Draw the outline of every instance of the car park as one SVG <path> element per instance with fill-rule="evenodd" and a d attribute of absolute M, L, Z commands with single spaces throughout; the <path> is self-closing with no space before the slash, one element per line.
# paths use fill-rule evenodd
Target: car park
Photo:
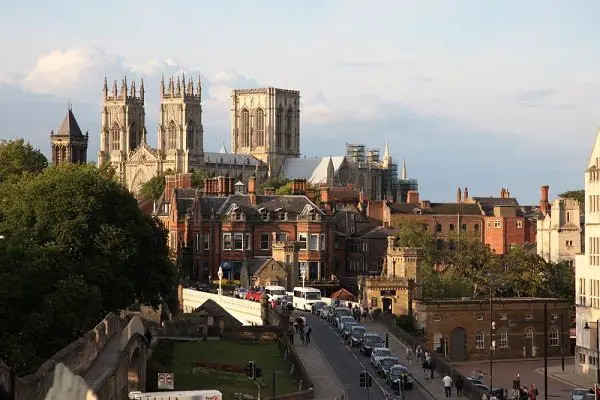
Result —
<path fill-rule="evenodd" d="M 197 283 L 193 286 L 195 286 L 195 290 L 205 292 L 210 292 L 210 288 L 208 284 L 204 283 Z"/>
<path fill-rule="evenodd" d="M 352 327 L 357 326 L 358 326 L 358 324 L 355 320 L 354 322 L 348 322 L 344 323 L 344 327 L 341 333 L 342 337 L 345 341 L 349 340 L 349 336 L 351 332 Z"/>
<path fill-rule="evenodd" d="M 366 356 L 370 356 L 373 349 L 380 347 L 385 347 L 384 341 L 378 334 L 372 333 L 365 333 L 362 338 L 359 348 L 362 353 Z"/>
<path fill-rule="evenodd" d="M 349 340 L 349 344 L 353 347 L 359 347 L 362 340 L 363 336 L 366 332 L 366 328 L 364 326 L 358 325 L 353 327 L 352 328 L 350 334 Z"/>
<path fill-rule="evenodd" d="M 403 381 L 403 386 L 404 390 L 412 390 L 414 385 L 414 380 L 411 373 L 405 366 L 401 365 L 395 365 L 390 368 L 386 376 L 386 381 L 391 388 L 396 391 L 398 391 L 401 389 L 400 385 L 402 379 Z"/>
<path fill-rule="evenodd" d="M 397 357 L 384 357 L 379 360 L 379 364 L 377 370 L 380 376 L 385 377 L 386 377 L 388 372 L 390 368 L 396 365 L 402 365 L 400 361 Z"/>
<path fill-rule="evenodd" d="M 371 359 L 370 361 L 372 366 L 377 369 L 379 364 L 380 359 L 386 357 L 390 357 L 394 356 L 394 355 L 390 349 L 385 347 L 377 347 L 372 349 L 371 354 Z"/>
<path fill-rule="evenodd" d="M 339 320 L 338 321 L 337 328 L 340 333 L 342 332 L 344 328 L 344 324 L 347 323 L 352 322 L 356 322 L 356 320 L 351 316 L 341 316 Z"/>

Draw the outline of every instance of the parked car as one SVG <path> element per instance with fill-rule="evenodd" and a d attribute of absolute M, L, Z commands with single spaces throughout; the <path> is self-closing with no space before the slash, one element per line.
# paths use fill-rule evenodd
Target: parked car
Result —
<path fill-rule="evenodd" d="M 589 389 L 579 388 L 575 388 L 571 390 L 570 395 L 570 399 L 573 400 L 584 400 L 585 395 L 591 392 L 590 391 Z"/>
<path fill-rule="evenodd" d="M 378 368 L 379 362 L 381 358 L 394 356 L 394 355 L 390 349 L 385 347 L 376 347 L 378 348 L 373 348 L 371 352 L 371 359 L 370 361 L 372 366 L 376 369 Z"/>
<path fill-rule="evenodd" d="M 251 289 L 246 291 L 245 298 L 247 300 L 254 300 L 254 297 L 257 292 L 257 291 Z"/>
<path fill-rule="evenodd" d="M 288 306 L 293 304 L 293 297 L 289 295 L 286 295 L 281 298 L 280 303 L 281 307 L 284 308 Z"/>
<path fill-rule="evenodd" d="M 366 356 L 370 356 L 373 349 L 380 347 L 385 347 L 385 343 L 383 339 L 377 334 L 373 333 L 365 333 L 362 338 L 359 348 L 362 353 Z"/>
<path fill-rule="evenodd" d="M 466 379 L 472 384 L 475 385 L 483 385 L 483 383 L 480 379 L 467 377 Z"/>
<path fill-rule="evenodd" d="M 345 341 L 348 340 L 349 340 L 349 336 L 351 332 L 352 327 L 357 326 L 358 326 L 358 324 L 355 320 L 354 322 L 348 322 L 344 323 L 344 327 L 341 333 L 342 337 Z"/>
<path fill-rule="evenodd" d="M 338 321 L 337 328 L 340 333 L 342 332 L 344 328 L 344 324 L 347 323 L 352 322 L 356 322 L 356 320 L 351 316 L 341 316 L 339 320 Z"/>
<path fill-rule="evenodd" d="M 240 287 L 235 289 L 234 288 L 233 297 L 244 299 L 246 298 L 247 289 L 242 287 Z"/>
<path fill-rule="evenodd" d="M 488 386 L 484 384 L 475 384 L 474 387 L 480 390 L 481 393 L 486 393 L 490 394 L 490 393 L 496 396 L 498 400 L 504 400 L 505 398 L 504 394 L 504 390 L 499 388 L 494 388 L 492 389 Z"/>
<path fill-rule="evenodd" d="M 319 313 L 320 317 L 325 319 L 329 319 L 329 316 L 333 309 L 333 307 L 328 305 L 326 305 L 321 309 Z"/>
<path fill-rule="evenodd" d="M 339 324 L 340 318 L 344 316 L 348 316 L 352 317 L 352 310 L 351 310 L 347 308 L 336 308 L 334 320 L 334 326 L 338 328 Z"/>
<path fill-rule="evenodd" d="M 206 293 L 210 292 L 210 288 L 208 284 L 204 283 L 196 283 L 194 286 L 197 291 L 208 292 Z"/>
<path fill-rule="evenodd" d="M 386 381 L 392 390 L 396 391 L 400 391 L 400 380 L 404 380 L 404 386 L 403 384 L 405 390 L 412 390 L 414 385 L 414 381 L 412 376 L 409 370 L 405 366 L 399 365 L 395 365 L 389 369 L 386 377 Z"/>
<path fill-rule="evenodd" d="M 327 305 L 327 303 L 320 301 L 319 301 L 312 304 L 311 309 L 312 314 L 319 315 L 320 311 Z"/>
<path fill-rule="evenodd" d="M 397 357 L 389 356 L 391 357 L 382 357 L 379 361 L 379 366 L 377 370 L 377 371 L 382 377 L 386 377 L 388 372 L 390 368 L 396 365 L 402 365 L 400 361 Z"/>
<path fill-rule="evenodd" d="M 358 325 L 351 328 L 351 330 L 349 340 L 349 344 L 353 347 L 359 347 L 362 340 L 363 335 L 366 333 L 366 329 L 364 326 Z"/>

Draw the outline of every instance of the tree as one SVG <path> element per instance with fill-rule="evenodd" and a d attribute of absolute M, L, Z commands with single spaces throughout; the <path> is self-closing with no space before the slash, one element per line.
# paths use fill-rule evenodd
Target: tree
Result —
<path fill-rule="evenodd" d="M 585 210 L 584 205 L 585 207 L 585 190 L 581 189 L 577 190 L 570 190 L 562 193 L 558 196 L 565 198 L 568 198 L 576 200 L 579 204 L 582 210 Z"/>
<path fill-rule="evenodd" d="M 136 302 L 156 307 L 164 301 L 170 301 L 176 296 L 175 268 L 170 260 L 166 231 L 160 222 L 143 214 L 137 206 L 137 202 L 123 186 L 106 176 L 106 171 L 87 165 L 66 165 L 48 168 L 36 176 L 25 176 L 17 183 L 0 184 L 0 193 L 5 185 L 10 185 L 14 194 L 0 203 L 0 234 L 6 238 L 0 241 L 0 321 L 0 358 L 16 366 L 20 374 L 34 371 L 42 361 L 91 328 L 109 311 L 118 312 Z"/>
<path fill-rule="evenodd" d="M 201 189 L 204 187 L 204 180 L 206 177 L 204 171 L 200 170 L 194 170 L 192 173 L 191 182 L 192 180 L 192 187 L 196 188 Z"/>
<path fill-rule="evenodd" d="M 29 143 L 25 143 L 23 138 L 9 141 L 4 140 L 0 140 L 0 182 L 3 182 L 12 177 L 17 177 L 24 173 L 38 174 L 48 166 L 48 161 L 44 155 L 38 150 L 34 149 Z"/>
<path fill-rule="evenodd" d="M 139 192 L 139 197 L 145 200 L 158 200 L 162 195 L 164 191 L 166 183 L 165 176 L 161 174 L 153 177 L 142 185 Z"/>
<path fill-rule="evenodd" d="M 504 282 L 506 289 L 505 293 L 510 296 L 522 297 L 539 296 L 546 291 L 546 275 L 547 263 L 540 257 L 535 254 L 525 252 L 521 246 L 518 246 L 504 255 L 503 260 L 504 274 L 502 280 Z"/>
<path fill-rule="evenodd" d="M 277 188 L 275 192 L 278 195 L 289 195 L 293 194 L 293 183 L 291 182 L 287 182 L 287 183 Z"/>
<path fill-rule="evenodd" d="M 266 188 L 272 188 L 276 190 L 286 185 L 290 182 L 288 178 L 282 177 L 272 177 L 260 185 L 260 188 L 263 193 Z"/>

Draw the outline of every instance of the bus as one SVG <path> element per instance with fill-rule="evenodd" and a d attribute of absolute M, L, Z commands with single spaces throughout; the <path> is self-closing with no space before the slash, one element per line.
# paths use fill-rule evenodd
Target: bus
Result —
<path fill-rule="evenodd" d="M 168 391 L 144 393 L 138 391 L 129 393 L 129 399 L 132 400 L 223 400 L 222 392 L 215 390 L 196 390 L 194 391 Z"/>
<path fill-rule="evenodd" d="M 321 301 L 321 293 L 319 289 L 307 287 L 295 287 L 293 293 L 293 304 L 294 308 L 307 311 L 311 311 L 312 304 L 316 302 Z"/>
<path fill-rule="evenodd" d="M 281 298 L 286 295 L 286 290 L 283 286 L 267 285 L 265 288 L 265 293 L 268 297 L 269 301 L 282 299 Z"/>

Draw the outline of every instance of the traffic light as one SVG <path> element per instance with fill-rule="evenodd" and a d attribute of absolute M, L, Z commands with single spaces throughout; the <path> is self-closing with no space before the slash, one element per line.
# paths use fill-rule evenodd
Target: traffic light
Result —
<path fill-rule="evenodd" d="M 371 375 L 368 373 L 366 373 L 367 377 L 366 376 L 367 380 L 367 387 L 372 387 L 373 382 L 372 375 Z"/>
<path fill-rule="evenodd" d="M 255 366 L 255 369 L 254 378 L 260 378 L 262 375 L 262 369 Z"/>
<path fill-rule="evenodd" d="M 365 372 L 361 372 L 360 375 L 360 387 L 366 387 L 367 381 L 367 373 Z"/>
<path fill-rule="evenodd" d="M 255 369 L 255 362 L 253 361 L 249 361 L 245 369 L 246 370 L 246 374 L 249 378 L 250 379 L 254 379 L 256 370 Z"/>

